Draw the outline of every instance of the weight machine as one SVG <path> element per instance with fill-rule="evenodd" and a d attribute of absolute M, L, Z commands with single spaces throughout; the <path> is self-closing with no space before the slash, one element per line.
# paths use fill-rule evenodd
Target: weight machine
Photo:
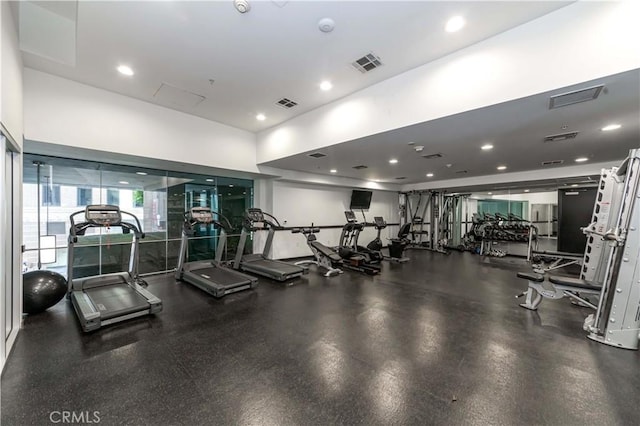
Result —
<path fill-rule="evenodd" d="M 400 210 L 404 215 L 404 223 L 411 223 L 410 233 L 411 241 L 407 248 L 430 250 L 448 255 L 448 249 L 464 249 L 463 236 L 468 230 L 468 198 L 470 194 L 449 194 L 445 192 L 429 190 L 431 191 L 415 191 L 400 194 L 405 198 L 400 202 L 405 208 Z"/>
<path fill-rule="evenodd" d="M 629 349 L 638 349 L 640 335 L 640 149 L 634 149 L 620 166 L 602 170 L 591 222 L 583 231 L 587 237 L 580 278 L 549 277 L 550 284 L 546 286 L 542 275 L 527 273 L 518 273 L 518 277 L 529 280 L 529 288 L 521 295 L 526 295 L 526 301 L 521 306 L 535 311 L 543 298 L 554 299 L 569 297 L 594 309 L 595 313 L 588 316 L 582 326 L 590 339 L 608 345 Z M 599 295 L 597 306 L 586 301 L 580 293 Z"/>

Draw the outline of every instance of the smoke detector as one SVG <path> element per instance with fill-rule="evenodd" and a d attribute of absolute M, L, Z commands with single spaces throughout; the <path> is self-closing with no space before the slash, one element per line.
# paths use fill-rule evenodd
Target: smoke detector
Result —
<path fill-rule="evenodd" d="M 250 11 L 251 7 L 248 1 L 246 0 L 234 0 L 234 6 L 238 12 L 242 14 L 246 13 Z"/>
<path fill-rule="evenodd" d="M 318 23 L 318 27 L 321 32 L 328 33 L 333 31 L 335 27 L 335 22 L 330 18 L 322 18 Z"/>

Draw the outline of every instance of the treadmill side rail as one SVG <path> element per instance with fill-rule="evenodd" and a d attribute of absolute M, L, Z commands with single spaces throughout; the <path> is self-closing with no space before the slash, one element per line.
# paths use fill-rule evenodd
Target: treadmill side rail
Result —
<path fill-rule="evenodd" d="M 152 294 L 146 289 L 142 287 L 135 282 L 132 287 L 141 295 L 146 299 L 150 306 L 149 307 L 148 314 L 153 314 L 157 313 L 161 311 L 163 307 L 162 302 L 159 298 Z"/>
<path fill-rule="evenodd" d="M 87 294 L 82 291 L 73 291 L 70 296 L 73 305 L 81 324 L 83 331 L 88 332 L 101 328 L 101 323 L 100 312 L 96 308 Z"/>

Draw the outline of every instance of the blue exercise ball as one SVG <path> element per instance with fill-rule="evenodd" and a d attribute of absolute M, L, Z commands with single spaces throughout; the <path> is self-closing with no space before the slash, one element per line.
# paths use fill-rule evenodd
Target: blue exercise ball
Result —
<path fill-rule="evenodd" d="M 46 270 L 29 271 L 23 274 L 23 312 L 29 314 L 34 314 L 42 312 L 60 301 L 65 295 L 67 291 L 67 280 L 61 275 L 55 272 Z"/>

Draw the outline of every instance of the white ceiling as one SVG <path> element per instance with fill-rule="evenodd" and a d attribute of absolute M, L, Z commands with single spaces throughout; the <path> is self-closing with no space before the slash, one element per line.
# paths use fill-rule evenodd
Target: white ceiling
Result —
<path fill-rule="evenodd" d="M 20 3 L 21 21 L 40 6 L 39 20 L 20 27 L 29 43 L 29 52 L 23 52 L 25 66 L 255 132 L 268 128 L 308 111 L 563 7 L 571 2 L 519 1 L 515 2 L 339 1 L 251 1 L 252 10 L 243 16 L 234 9 L 232 0 L 208 2 L 174 1 L 155 2 L 45 1 Z M 574 158 L 587 155 L 592 162 L 617 161 L 640 142 L 640 70 L 632 71 L 497 105 L 399 129 L 324 148 L 327 157 L 317 160 L 303 153 L 263 164 L 271 167 L 330 175 L 329 169 L 338 169 L 337 176 L 404 184 L 497 174 L 497 165 L 507 165 L 505 173 L 542 169 L 540 161 L 565 159 L 563 166 L 574 165 Z M 549 96 L 593 85 L 604 84 L 606 88 L 597 100 L 553 110 L 548 109 Z M 380 56 L 384 66 L 363 75 L 349 64 L 370 51 Z M 459 14 L 469 21 L 463 30 L 453 35 L 442 30 L 447 18 Z M 39 37 L 43 52 L 74 52 L 73 66 L 37 54 Z M 543 136 L 577 130 L 581 134 L 573 141 L 543 144 Z M 316 23 L 326 16 L 335 19 L 336 29 L 328 35 L 319 31 Z M 129 64 L 137 73 L 132 77 L 121 76 L 115 69 L 118 64 Z M 284 96 L 300 104 L 289 111 L 274 104 Z M 624 125 L 620 130 L 607 133 L 598 130 L 611 121 Z M 335 88 L 322 93 L 317 86 L 322 79 L 331 80 Z M 443 153 L 443 159 L 423 160 L 421 154 Z M 75 42 L 60 45 L 70 31 L 75 32 Z M 496 148 L 486 153 L 478 148 L 484 143 L 492 143 Z M 410 143 L 425 146 L 423 153 L 416 153 Z M 205 98 L 183 96 L 177 88 Z M 259 112 L 268 116 L 263 123 L 254 118 Z M 172 102 L 182 98 L 190 106 L 180 106 Z M 369 166 L 360 172 L 351 167 L 361 164 Z M 47 27 L 47 13 L 56 15 Z M 544 183 L 530 190 L 544 190 L 548 184 Z M 400 160 L 395 166 L 388 163 L 390 157 Z M 548 182 L 550 188 L 563 182 Z"/>
<path fill-rule="evenodd" d="M 564 160 L 563 166 L 576 165 L 575 158 L 588 157 L 590 162 L 617 161 L 626 157 L 628 149 L 640 147 L 640 70 L 630 71 L 532 96 L 378 134 L 317 150 L 328 155 L 318 160 L 308 156 L 311 151 L 265 163 L 266 166 L 330 175 L 330 169 L 338 169 L 336 175 L 399 184 L 433 181 L 545 169 L 540 162 L 552 160 Z M 597 99 L 550 110 L 548 97 L 601 84 L 605 86 Z M 580 132 L 574 140 L 544 143 L 543 137 L 573 131 Z M 604 132 L 599 129 L 611 122 L 623 125 L 619 130 Z M 440 159 L 425 159 L 421 155 L 443 153 Z M 488 142 L 495 146 L 492 151 L 483 151 L 479 148 Z M 424 146 L 424 150 L 418 154 L 414 149 L 415 144 Z M 508 169 L 501 173 L 495 168 L 505 164 Z M 367 165 L 368 169 L 354 170 L 355 165 Z M 388 164 L 391 158 L 398 159 L 398 164 Z M 434 173 L 433 178 L 427 178 L 425 173 Z M 465 174 L 455 173 L 466 169 Z"/>
<path fill-rule="evenodd" d="M 43 9 L 65 19 L 44 32 L 45 25 L 23 25 L 37 34 L 30 34 L 30 53 L 24 52 L 25 66 L 255 132 L 272 126 L 305 112 L 563 7 L 571 2 L 516 1 L 512 2 L 328 1 L 251 1 L 251 11 L 243 16 L 235 10 L 231 0 L 212 2 L 155 1 L 151 2 L 37 2 Z M 44 51 L 67 51 L 74 46 L 57 46 L 56 28 L 67 33 L 75 24 L 75 67 L 39 56 L 33 37 L 40 37 Z M 153 96 L 163 83 L 206 98 L 195 106 L 180 106 Z M 384 66 L 363 75 L 350 66 L 353 61 L 371 51 L 380 56 Z M 467 26 L 458 33 L 446 33 L 442 28 L 449 17 L 460 14 L 467 18 Z M 326 16 L 335 20 L 337 26 L 331 34 L 318 31 L 317 22 Z M 274 104 L 283 96 L 298 102 L 298 106 L 288 111 Z M 135 77 L 125 77 L 115 71 L 118 64 L 127 64 L 135 70 Z M 319 91 L 318 84 L 325 79 L 332 81 L 334 88 L 328 92 Z M 268 118 L 262 123 L 255 119 L 256 113 L 264 113 Z"/>

